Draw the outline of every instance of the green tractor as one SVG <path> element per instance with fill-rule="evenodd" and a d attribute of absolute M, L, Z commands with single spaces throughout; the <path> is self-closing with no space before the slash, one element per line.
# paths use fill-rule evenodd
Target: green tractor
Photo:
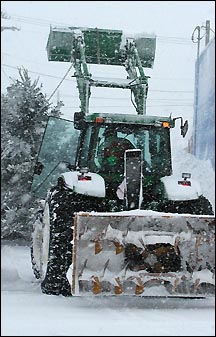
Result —
<path fill-rule="evenodd" d="M 81 111 L 75 113 L 73 121 L 50 117 L 46 129 L 38 157 L 32 188 L 33 193 L 41 200 L 42 206 L 35 218 L 32 235 L 31 257 L 34 274 L 40 280 L 42 293 L 70 296 L 121 295 L 158 296 L 158 290 L 163 288 L 162 295 L 171 296 L 197 296 L 214 294 L 214 216 L 210 202 L 203 196 L 198 182 L 191 178 L 190 173 L 183 172 L 180 176 L 173 176 L 172 171 L 170 132 L 179 118 L 181 134 L 184 138 L 188 128 L 188 122 L 183 123 L 183 118 L 150 116 L 146 115 L 146 101 L 148 89 L 148 78 L 145 74 L 143 67 L 153 67 L 156 43 L 155 36 L 126 38 L 121 31 L 100 29 L 70 27 L 66 29 L 51 28 L 47 46 L 48 60 L 72 62 L 75 70 L 81 105 Z M 136 114 L 102 113 L 89 113 L 89 100 L 91 92 L 91 86 L 130 89 Z M 88 63 L 124 66 L 128 74 L 127 79 L 122 81 L 93 79 L 88 70 Z"/>

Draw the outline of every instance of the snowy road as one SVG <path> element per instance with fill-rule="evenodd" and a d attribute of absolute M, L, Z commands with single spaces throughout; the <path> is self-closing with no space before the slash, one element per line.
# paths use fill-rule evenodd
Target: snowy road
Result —
<path fill-rule="evenodd" d="M 1 250 L 2 256 L 2 293 L 1 336 L 123 336 L 215 336 L 215 303 L 214 298 L 204 299 L 196 299 L 136 298 L 67 298 L 60 296 L 51 296 L 42 294 L 38 283 L 35 279 L 31 269 L 29 248 L 25 246 L 12 245 L 3 241 Z"/>

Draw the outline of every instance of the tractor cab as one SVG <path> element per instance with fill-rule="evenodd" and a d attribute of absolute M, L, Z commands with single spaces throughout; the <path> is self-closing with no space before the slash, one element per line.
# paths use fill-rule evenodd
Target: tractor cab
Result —
<path fill-rule="evenodd" d="M 65 172 L 73 170 L 85 170 L 98 174 L 104 178 L 106 186 L 106 190 L 109 197 L 114 194 L 118 186 L 124 180 L 124 156 L 126 150 L 133 150 L 137 149 L 141 150 L 143 179 L 147 181 L 169 175 L 171 175 L 172 170 L 171 163 L 170 136 L 170 127 L 174 126 L 173 121 L 169 118 L 165 118 L 117 114 L 94 114 L 85 116 L 84 120 L 77 124 L 77 115 L 72 121 L 51 117 L 49 118 L 38 158 L 38 163 L 32 186 L 33 190 L 42 196 L 48 188 L 55 184 L 59 175 Z"/>

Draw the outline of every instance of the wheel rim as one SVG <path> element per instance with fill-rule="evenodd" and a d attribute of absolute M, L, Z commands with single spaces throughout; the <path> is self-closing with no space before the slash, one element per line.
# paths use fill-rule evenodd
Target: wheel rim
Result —
<path fill-rule="evenodd" d="M 38 217 L 35 223 L 35 226 L 32 237 L 32 258 L 33 268 L 36 273 L 40 274 L 40 269 L 41 253 L 42 235 L 42 224 Z M 39 275 L 38 275 L 39 277 L 41 276 Z"/>
<path fill-rule="evenodd" d="M 49 255 L 49 251 L 50 231 L 50 217 L 49 206 L 48 201 L 45 205 L 43 216 L 43 227 L 42 232 L 43 230 L 42 239 L 41 252 L 40 257 L 41 255 L 40 271 L 42 281 L 45 278 L 46 274 L 47 267 Z"/>

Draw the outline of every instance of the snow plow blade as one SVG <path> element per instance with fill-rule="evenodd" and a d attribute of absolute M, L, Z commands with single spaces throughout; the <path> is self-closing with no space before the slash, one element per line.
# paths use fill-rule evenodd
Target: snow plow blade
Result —
<path fill-rule="evenodd" d="M 147 296 L 182 296 L 187 297 L 214 296 L 215 288 L 215 216 L 164 213 L 149 211 L 130 211 L 115 213 L 86 213 L 80 212 L 75 215 L 74 228 L 72 286 L 72 295 L 77 296 L 113 295 L 120 296 L 124 295 Z"/>

